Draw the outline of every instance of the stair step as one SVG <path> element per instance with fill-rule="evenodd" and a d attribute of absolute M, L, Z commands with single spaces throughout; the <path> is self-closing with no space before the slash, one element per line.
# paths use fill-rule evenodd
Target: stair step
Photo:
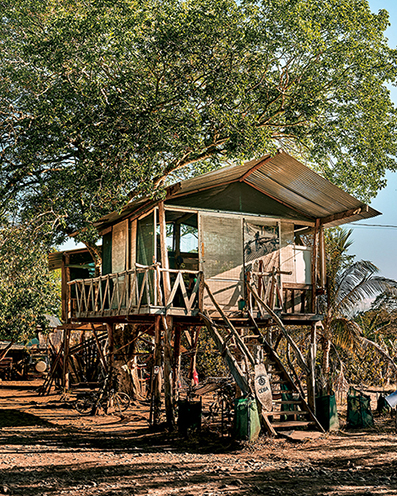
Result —
<path fill-rule="evenodd" d="M 268 374 L 270 374 L 277 375 L 281 377 L 285 377 L 285 375 L 284 371 L 277 367 L 275 367 L 271 365 L 272 366 L 268 366 L 267 370 Z"/>
<path fill-rule="evenodd" d="M 315 425 L 315 422 L 311 421 L 286 421 L 284 422 L 271 422 L 271 426 L 275 429 L 286 429 L 300 427 L 306 427 L 310 426 Z"/>
<path fill-rule="evenodd" d="M 274 385 L 279 384 L 289 384 L 289 381 L 285 380 L 278 380 L 274 381 L 272 381 L 270 382 Z"/>
<path fill-rule="evenodd" d="M 296 415 L 303 416 L 310 415 L 310 413 L 305 411 L 299 410 L 295 410 L 291 411 L 287 410 L 286 411 L 278 410 L 272 410 L 274 411 L 266 412 L 262 412 L 263 415 L 268 417 L 271 416 L 291 416 Z"/>
<path fill-rule="evenodd" d="M 277 400 L 273 400 L 273 404 L 279 405 L 284 404 L 302 404 L 304 403 L 300 400 L 283 400 L 279 401 Z"/>
<path fill-rule="evenodd" d="M 272 395 L 274 399 L 281 399 L 281 395 L 286 393 L 289 394 L 296 394 L 297 392 L 298 391 L 286 390 L 272 390 Z"/>

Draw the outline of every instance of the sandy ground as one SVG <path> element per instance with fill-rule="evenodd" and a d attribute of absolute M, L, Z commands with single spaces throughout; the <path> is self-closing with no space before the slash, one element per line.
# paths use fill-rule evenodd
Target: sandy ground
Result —
<path fill-rule="evenodd" d="M 388 415 L 377 419 L 375 428 L 361 432 L 343 430 L 337 433 L 325 435 L 318 439 L 300 442 L 262 437 L 256 444 L 233 442 L 229 436 L 221 438 L 214 433 L 205 429 L 198 435 L 185 439 L 174 433 L 149 431 L 147 422 L 148 405 L 137 403 L 131 406 L 123 418 L 112 416 L 81 417 L 59 393 L 39 398 L 36 392 L 37 382 L 18 383 L 2 382 L 0 388 L 0 494 L 53 496 L 58 495 L 88 496 L 93 495 L 113 496 L 132 495 L 199 495 L 208 496 L 241 495 L 341 495 L 397 495 L 397 438 L 394 432 L 394 423 Z"/>

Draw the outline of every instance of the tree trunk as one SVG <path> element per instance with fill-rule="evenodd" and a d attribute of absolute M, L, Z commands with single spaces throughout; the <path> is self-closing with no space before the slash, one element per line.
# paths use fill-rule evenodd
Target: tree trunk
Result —
<path fill-rule="evenodd" d="M 330 356 L 331 342 L 328 338 L 324 337 L 322 339 L 322 369 L 323 375 L 326 381 L 327 393 L 328 395 L 330 391 L 330 386 L 329 382 L 330 376 L 330 364 L 329 360 Z"/>
<path fill-rule="evenodd" d="M 94 262 L 95 266 L 95 277 L 99 277 L 100 275 L 102 263 L 102 255 L 101 248 L 94 244 L 95 243 L 84 242 Z"/>

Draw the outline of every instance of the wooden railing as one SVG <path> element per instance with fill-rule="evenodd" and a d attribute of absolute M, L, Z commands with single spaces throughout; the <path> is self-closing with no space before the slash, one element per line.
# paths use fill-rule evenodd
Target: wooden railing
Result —
<path fill-rule="evenodd" d="M 312 285 L 286 282 L 280 283 L 280 275 L 290 275 L 292 272 L 284 272 L 275 268 L 269 272 L 251 271 L 247 273 L 247 281 L 255 287 L 258 294 L 272 310 L 278 310 L 284 313 L 305 314 L 313 312 L 312 305 Z M 256 310 L 257 303 L 248 290 L 250 308 Z"/>
<path fill-rule="evenodd" d="M 121 272 L 88 279 L 78 279 L 68 282 L 69 287 L 68 296 L 69 318 L 86 318 L 110 316 L 145 314 L 196 315 L 203 305 L 203 275 L 199 271 L 164 269 L 158 264 L 147 266 L 137 264 L 135 268 Z M 164 280 L 165 276 L 170 282 L 171 291 L 165 301 L 164 294 Z M 189 278 L 189 284 L 184 280 Z"/>

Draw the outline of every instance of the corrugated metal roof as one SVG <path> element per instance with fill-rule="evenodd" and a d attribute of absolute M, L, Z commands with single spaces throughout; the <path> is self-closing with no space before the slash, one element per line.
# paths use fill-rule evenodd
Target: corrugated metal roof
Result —
<path fill-rule="evenodd" d="M 283 151 L 279 151 L 275 156 L 266 155 L 259 159 L 250 161 L 241 165 L 225 167 L 179 183 L 179 188 L 173 188 L 173 192 L 167 196 L 175 204 L 178 198 L 187 197 L 191 194 L 239 181 L 244 182 L 262 193 L 303 214 L 312 218 L 320 218 L 327 221 L 323 223 L 328 227 L 366 218 L 373 217 L 381 213 L 364 204 Z M 121 214 L 117 213 L 112 213 L 102 218 L 96 225 L 102 228 L 138 211 L 145 203 L 149 205 L 152 201 L 148 199 L 141 199 L 127 205 Z M 338 215 L 344 218 L 330 218 Z"/>

